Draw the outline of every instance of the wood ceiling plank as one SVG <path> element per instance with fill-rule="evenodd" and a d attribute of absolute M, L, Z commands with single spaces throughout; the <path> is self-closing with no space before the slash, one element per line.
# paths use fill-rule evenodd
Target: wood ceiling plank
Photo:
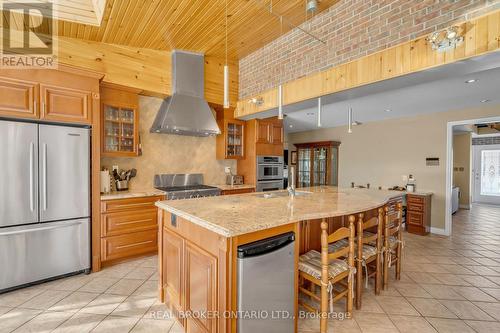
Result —
<path fill-rule="evenodd" d="M 100 42 L 120 44 L 129 46 L 165 50 L 180 48 L 201 52 L 216 57 L 225 57 L 225 39 L 224 18 L 225 0 L 198 0 L 194 1 L 180 0 L 107 0 L 103 11 L 101 25 L 97 27 L 73 22 L 59 21 L 58 34 L 62 36 Z M 267 6 L 271 0 L 228 0 L 229 22 L 228 27 L 228 58 L 239 59 L 260 48 L 281 35 L 280 20 L 268 12 Z M 305 0 L 273 0 L 273 11 L 285 16 L 286 20 L 298 25 L 306 20 Z M 66 13 L 72 8 L 83 15 L 86 11 L 90 12 L 88 5 L 98 1 L 101 5 L 103 0 L 69 0 L 61 7 Z M 335 4 L 339 0 L 321 0 L 318 13 Z M 292 28 L 283 24 L 283 34 Z M 48 27 L 40 27 L 40 32 L 47 33 Z M 18 18 L 15 24 L 19 24 Z"/>

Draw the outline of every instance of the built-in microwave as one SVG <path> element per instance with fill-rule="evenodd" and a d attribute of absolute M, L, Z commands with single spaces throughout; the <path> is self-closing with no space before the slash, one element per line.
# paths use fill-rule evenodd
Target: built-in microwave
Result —
<path fill-rule="evenodd" d="M 257 156 L 257 181 L 264 180 L 283 180 L 283 170 L 284 164 L 282 156 Z"/>

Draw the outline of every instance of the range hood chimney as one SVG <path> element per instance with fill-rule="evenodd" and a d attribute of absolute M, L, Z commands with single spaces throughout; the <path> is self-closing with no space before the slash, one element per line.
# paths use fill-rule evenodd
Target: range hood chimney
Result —
<path fill-rule="evenodd" d="M 221 133 L 214 117 L 213 112 L 204 97 L 204 55 L 202 54 L 178 50 L 172 51 L 172 96 L 165 99 L 162 103 L 150 130 L 151 133 L 166 133 L 193 136 L 213 136 Z"/>

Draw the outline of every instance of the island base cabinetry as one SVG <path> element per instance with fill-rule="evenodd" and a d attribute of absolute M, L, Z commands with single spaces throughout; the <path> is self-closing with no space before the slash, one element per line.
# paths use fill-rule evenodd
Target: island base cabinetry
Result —
<path fill-rule="evenodd" d="M 228 271 L 229 244 L 228 239 L 160 209 L 159 218 L 162 222 L 160 240 L 159 262 L 160 278 L 159 282 L 160 298 L 172 312 L 186 332 L 229 332 L 229 321 L 222 316 L 218 316 L 219 313 L 224 313 L 228 308 L 226 284 Z"/>

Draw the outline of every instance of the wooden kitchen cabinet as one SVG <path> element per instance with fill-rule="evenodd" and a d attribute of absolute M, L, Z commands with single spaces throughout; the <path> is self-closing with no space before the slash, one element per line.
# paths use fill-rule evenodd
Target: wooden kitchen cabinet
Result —
<path fill-rule="evenodd" d="M 278 119 L 277 117 L 258 119 L 252 119 L 245 122 L 245 138 L 244 142 L 245 146 L 245 154 L 243 158 L 237 160 L 237 166 L 238 174 L 243 175 L 246 184 L 256 184 L 257 166 L 257 156 L 283 156 L 284 152 L 284 146 L 283 121 Z"/>
<path fill-rule="evenodd" d="M 138 156 L 139 150 L 139 125 L 138 90 L 131 88 L 123 87 L 107 84 L 101 84 L 101 115 L 102 125 L 101 152 L 102 156 L 115 157 L 133 157 Z"/>
<path fill-rule="evenodd" d="M 193 244 L 186 241 L 185 248 L 185 281 L 186 285 L 185 302 L 185 310 L 194 313 L 215 313 L 217 310 L 217 258 Z M 193 317 L 188 317 L 186 321 L 187 332 L 217 332 L 216 320 L 209 318 L 204 318 L 200 316 L 199 318 Z"/>
<path fill-rule="evenodd" d="M 157 251 L 158 235 L 157 231 L 158 223 L 156 201 L 163 200 L 164 196 L 147 197 L 107 200 L 101 202 L 100 236 L 101 246 L 101 262 L 108 264 L 126 258 L 155 252 Z"/>
<path fill-rule="evenodd" d="M 272 127 L 272 123 L 268 122 L 264 120 L 257 120 L 256 133 L 256 143 L 262 143 L 266 144 L 268 143 L 272 143 L 272 133 L 271 135 Z"/>
<path fill-rule="evenodd" d="M 38 70 L 26 71 L 29 73 L 21 73 L 12 78 L 8 77 L 0 76 L 0 94 L 2 97 L 0 103 L 0 116 L 19 118 L 39 119 L 54 122 L 85 124 L 91 125 L 92 121 L 92 102 L 94 97 L 98 99 L 98 94 L 92 94 L 84 83 L 88 78 L 83 79 L 78 75 L 73 75 L 64 71 Z M 33 80 L 27 80 L 21 79 L 25 76 L 33 77 Z M 79 87 L 78 80 L 82 80 L 81 89 Z M 45 77 L 40 71 L 46 71 Z"/>
<path fill-rule="evenodd" d="M 40 85 L 41 103 L 41 119 L 50 121 L 74 123 L 91 123 L 91 104 L 92 96 L 90 92 L 86 91 L 42 84 Z"/>
<path fill-rule="evenodd" d="M 408 193 L 407 196 L 406 226 L 408 232 L 420 235 L 426 235 L 430 232 L 431 220 L 431 202 L 432 196 L 431 194 L 425 195 L 419 195 Z"/>
<path fill-rule="evenodd" d="M 37 82 L 13 79 L 5 77 L 0 77 L 0 103 L 0 116 L 26 118 L 35 119 L 39 118 L 38 98 L 39 86 Z"/>
<path fill-rule="evenodd" d="M 260 119 L 256 120 L 256 143 L 269 144 L 283 144 L 284 140 L 283 126 L 282 122 L 276 118 L 271 118 L 267 119 Z"/>
<path fill-rule="evenodd" d="M 162 272 L 163 280 L 163 286 L 166 302 L 170 307 L 171 310 L 176 314 L 184 310 L 184 240 L 179 235 L 164 228 L 162 236 L 163 254 Z"/>
<path fill-rule="evenodd" d="M 245 150 L 245 121 L 234 119 L 234 109 L 230 108 L 226 109 L 219 105 L 211 104 L 211 106 L 216 112 L 216 118 L 221 134 L 216 136 L 216 157 L 218 160 L 229 159 L 240 159 L 244 158 Z"/>
<path fill-rule="evenodd" d="M 255 187 L 250 187 L 252 188 L 239 188 L 229 189 L 225 189 L 221 191 L 221 195 L 229 195 L 242 194 L 251 193 L 255 192 Z"/>
<path fill-rule="evenodd" d="M 227 310 L 226 296 L 227 290 L 225 277 L 227 270 L 227 255 L 229 251 L 229 245 L 226 238 L 198 226 L 194 225 L 179 217 L 160 210 L 160 214 L 162 221 L 160 250 L 160 278 L 161 298 L 187 332 L 201 332 L 205 333 L 228 332 L 225 327 L 226 323 L 224 318 L 209 317 L 205 318 L 184 317 L 179 315 L 179 311 L 191 312 L 198 314 L 213 314 L 217 312 L 222 313 Z"/>

